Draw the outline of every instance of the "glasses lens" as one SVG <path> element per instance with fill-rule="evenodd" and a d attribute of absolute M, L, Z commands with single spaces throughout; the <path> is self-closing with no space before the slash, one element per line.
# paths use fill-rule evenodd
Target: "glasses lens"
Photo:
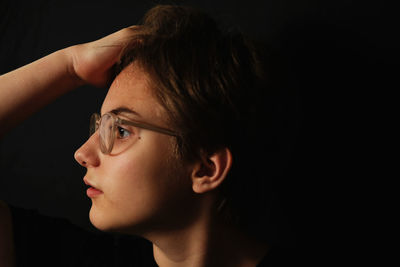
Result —
<path fill-rule="evenodd" d="M 106 154 L 112 153 L 111 152 L 114 141 L 114 135 L 115 129 L 114 119 L 111 115 L 106 113 L 102 116 L 100 124 L 99 132 L 100 138 L 100 147 L 102 152 Z"/>

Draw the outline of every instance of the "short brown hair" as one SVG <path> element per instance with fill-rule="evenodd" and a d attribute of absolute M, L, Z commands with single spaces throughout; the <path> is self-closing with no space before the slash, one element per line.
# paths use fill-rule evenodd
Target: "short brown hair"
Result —
<path fill-rule="evenodd" d="M 182 158 L 189 161 L 198 158 L 200 152 L 211 154 L 221 147 L 228 147 L 233 155 L 233 167 L 226 182 L 223 183 L 222 191 L 228 200 L 231 212 L 240 224 L 246 224 L 250 227 L 243 214 L 256 204 L 263 200 L 259 196 L 268 192 L 266 178 L 259 175 L 260 167 L 265 167 L 265 163 L 256 159 L 263 146 L 263 142 L 268 139 L 267 134 L 259 135 L 259 125 L 267 124 L 267 118 L 260 115 L 259 107 L 265 104 L 264 99 L 266 90 L 265 83 L 266 76 L 254 44 L 236 30 L 222 31 L 213 19 L 199 10 L 182 6 L 160 5 L 147 12 L 141 25 L 135 28 L 136 34 L 123 53 L 120 68 L 124 67 L 135 61 L 148 73 L 153 85 L 155 94 L 161 104 L 167 111 L 173 130 L 179 132 L 178 148 Z M 248 195 L 241 199 L 239 194 L 246 190 L 246 184 L 250 185 Z M 261 191 L 254 195 L 253 188 Z"/>

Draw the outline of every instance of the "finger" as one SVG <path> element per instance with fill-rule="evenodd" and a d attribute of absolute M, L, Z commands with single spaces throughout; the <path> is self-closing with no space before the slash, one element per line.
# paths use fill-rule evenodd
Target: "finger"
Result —
<path fill-rule="evenodd" d="M 137 25 L 133 25 L 126 28 L 130 29 L 135 30 L 139 28 L 139 26 Z"/>

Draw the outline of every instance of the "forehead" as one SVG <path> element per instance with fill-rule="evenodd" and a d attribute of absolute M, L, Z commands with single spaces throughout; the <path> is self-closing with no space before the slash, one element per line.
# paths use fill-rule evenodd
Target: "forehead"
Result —
<path fill-rule="evenodd" d="M 138 118 L 144 121 L 161 123 L 165 121 L 166 115 L 165 109 L 160 105 L 153 93 L 153 90 L 151 86 L 151 81 L 148 74 L 140 68 L 137 64 L 133 63 L 122 70 L 120 74 L 116 77 L 111 85 L 101 108 L 101 114 L 103 114 L 122 107 L 130 109 L 139 114 Z"/>

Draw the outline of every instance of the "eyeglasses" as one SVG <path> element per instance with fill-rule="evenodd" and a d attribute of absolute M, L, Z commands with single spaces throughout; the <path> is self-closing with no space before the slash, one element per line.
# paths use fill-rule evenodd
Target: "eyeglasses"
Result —
<path fill-rule="evenodd" d="M 91 116 L 90 123 L 90 136 L 94 134 L 99 129 L 100 144 L 100 148 L 103 154 L 109 154 L 112 152 L 115 142 L 116 136 L 120 139 L 124 139 L 124 134 L 129 134 L 130 132 L 120 126 L 128 125 L 152 131 L 172 136 L 179 136 L 174 131 L 150 124 L 128 120 L 121 119 L 116 115 L 112 113 L 106 113 L 101 116 L 97 113 L 95 113 Z"/>

